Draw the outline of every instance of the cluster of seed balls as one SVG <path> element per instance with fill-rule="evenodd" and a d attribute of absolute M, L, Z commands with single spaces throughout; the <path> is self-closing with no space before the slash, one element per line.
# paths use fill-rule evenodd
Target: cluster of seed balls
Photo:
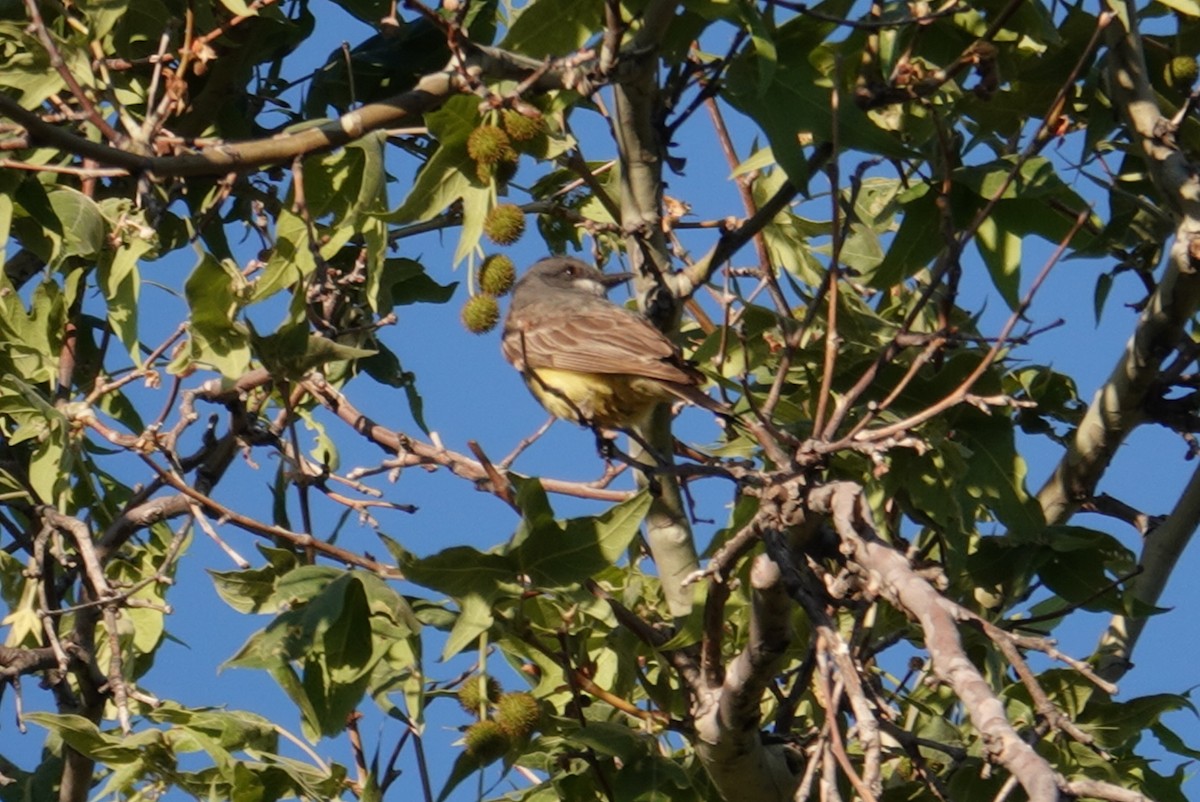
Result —
<path fill-rule="evenodd" d="M 500 317 L 498 298 L 508 293 L 515 282 L 516 276 L 514 262 L 505 254 L 493 254 L 484 259 L 477 273 L 478 292 L 468 298 L 461 311 L 461 320 L 467 330 L 476 334 L 486 333 L 495 327 Z"/>
<path fill-rule="evenodd" d="M 547 130 L 546 121 L 532 109 L 529 116 L 512 109 L 506 109 L 498 113 L 492 111 L 481 125 L 475 128 L 469 136 L 466 145 L 468 154 L 475 163 L 477 178 L 486 183 L 494 179 L 503 183 L 511 178 L 515 170 L 520 151 L 536 150 Z"/>
<path fill-rule="evenodd" d="M 541 116 L 528 116 L 511 108 L 488 115 L 491 119 L 473 130 L 466 142 L 467 153 L 475 164 L 477 177 L 482 181 L 507 182 L 515 170 L 520 150 L 534 148 L 547 129 L 545 121 Z M 511 259 L 503 255 L 492 255 L 485 259 L 477 274 L 479 292 L 468 298 L 461 312 L 462 322 L 469 332 L 480 334 L 493 330 L 500 314 L 497 299 L 509 292 L 515 280 L 515 269 Z M 525 232 L 525 215 L 517 205 L 505 203 L 494 206 L 486 216 L 483 225 L 483 233 L 493 242 L 501 246 L 513 245 Z"/>
<path fill-rule="evenodd" d="M 463 709 L 475 716 L 486 710 L 488 714 L 468 727 L 463 735 L 466 753 L 485 765 L 501 758 L 514 746 L 523 743 L 534 731 L 540 722 L 541 712 L 536 698 L 528 692 L 504 693 L 498 681 L 488 676 L 481 687 L 480 677 L 476 675 L 469 678 L 459 689 L 458 700 Z"/>

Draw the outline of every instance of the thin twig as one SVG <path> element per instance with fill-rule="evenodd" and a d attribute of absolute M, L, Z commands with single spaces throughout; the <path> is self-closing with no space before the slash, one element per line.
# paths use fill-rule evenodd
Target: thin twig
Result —
<path fill-rule="evenodd" d="M 69 90 L 78 102 L 89 120 L 108 142 L 119 144 L 125 138 L 109 124 L 100 114 L 93 103 L 66 64 L 41 15 L 37 0 L 25 0 L 25 6 L 31 20 L 31 27 L 49 56 L 51 65 L 63 80 Z"/>
<path fill-rule="evenodd" d="M 854 436 L 854 440 L 875 442 L 902 433 L 940 414 L 947 409 L 962 402 L 971 388 L 996 361 L 1007 341 L 1008 336 L 1031 304 L 1036 294 L 1054 266 L 1058 263 L 1071 239 L 1080 229 L 1090 214 L 1090 210 L 1080 213 L 1072 227 L 1060 242 L 1030 286 L 1022 300 L 1006 322 L 992 347 L 972 372 L 948 396 L 907 418 L 889 425 L 861 432 Z"/>

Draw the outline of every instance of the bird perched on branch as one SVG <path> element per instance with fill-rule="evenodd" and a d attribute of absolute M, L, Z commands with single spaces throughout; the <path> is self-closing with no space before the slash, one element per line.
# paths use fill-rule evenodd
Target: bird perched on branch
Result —
<path fill-rule="evenodd" d="M 684 359 L 677 346 L 644 317 L 607 299 L 608 289 L 630 278 L 627 274 L 605 274 L 582 261 L 567 257 L 551 257 L 535 263 L 516 284 L 501 338 L 503 355 L 522 375 L 533 396 L 554 416 L 596 428 L 628 430 L 645 422 L 656 404 L 680 399 L 725 416 L 729 409 L 699 390 L 704 376 Z"/>

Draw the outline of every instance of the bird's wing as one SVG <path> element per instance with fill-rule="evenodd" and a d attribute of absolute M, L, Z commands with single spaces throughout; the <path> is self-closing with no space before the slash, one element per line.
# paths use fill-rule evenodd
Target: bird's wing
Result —
<path fill-rule="evenodd" d="M 685 362 L 674 344 L 643 317 L 618 307 L 577 310 L 552 317 L 543 317 L 530 325 L 509 327 L 502 344 L 506 357 L 515 364 L 523 364 L 532 369 L 549 368 L 591 373 L 633 375 L 685 385 L 697 384 L 701 378 L 699 373 Z"/>

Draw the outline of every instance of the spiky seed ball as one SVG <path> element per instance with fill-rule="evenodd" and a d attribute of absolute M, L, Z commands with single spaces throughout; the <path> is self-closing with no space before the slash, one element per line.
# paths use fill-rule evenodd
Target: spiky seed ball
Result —
<path fill-rule="evenodd" d="M 477 674 L 467 679 L 459 688 L 457 698 L 460 705 L 465 711 L 477 716 L 484 701 L 480 685 L 480 678 Z M 486 687 L 487 703 L 494 703 L 501 697 L 502 688 L 499 682 L 493 677 L 487 677 L 485 681 Z"/>
<path fill-rule="evenodd" d="M 523 235 L 525 227 L 525 220 L 523 212 L 516 206 L 512 204 L 499 204 L 490 210 L 485 218 L 483 226 L 483 231 L 494 243 L 505 246 L 513 244 Z"/>
<path fill-rule="evenodd" d="M 498 185 L 502 186 L 508 184 L 516 174 L 518 163 L 515 159 L 514 161 L 504 161 L 491 166 L 478 165 L 477 174 L 483 182 L 487 182 L 493 178 Z"/>
<path fill-rule="evenodd" d="M 483 720 L 470 725 L 463 734 L 466 753 L 479 761 L 481 765 L 487 765 L 503 757 L 508 751 L 512 744 L 510 736 L 494 721 L 488 720 Z"/>
<path fill-rule="evenodd" d="M 515 173 L 519 155 L 512 145 L 507 134 L 496 125 L 483 125 L 473 131 L 467 141 L 467 152 L 475 162 L 477 178 L 484 183 L 489 183 L 494 179 L 501 184 L 507 183 Z"/>
<path fill-rule="evenodd" d="M 462 309 L 461 318 L 464 327 L 470 332 L 476 334 L 483 334 L 495 328 L 500 316 L 499 306 L 495 297 L 487 294 L 480 294 L 468 298 Z"/>
<path fill-rule="evenodd" d="M 540 708 L 536 698 L 526 692 L 504 694 L 496 704 L 495 721 L 513 740 L 521 740 L 528 737 L 536 728 L 540 720 Z"/>
<path fill-rule="evenodd" d="M 493 165 L 503 161 L 514 161 L 517 157 L 508 135 L 500 127 L 493 125 L 482 125 L 472 131 L 466 143 L 468 155 L 480 165 Z"/>
<path fill-rule="evenodd" d="M 515 266 L 511 258 L 504 254 L 494 254 L 485 258 L 479 269 L 478 276 L 479 287 L 482 292 L 501 297 L 507 294 L 511 289 L 516 280 Z"/>
<path fill-rule="evenodd" d="M 1174 90 L 1182 93 L 1190 91 L 1200 74 L 1200 67 L 1195 59 L 1189 56 L 1179 55 L 1171 59 L 1164 69 L 1164 80 Z"/>
<path fill-rule="evenodd" d="M 545 132 L 547 128 L 545 120 L 541 117 L 530 117 L 512 109 L 507 109 L 502 112 L 501 120 L 504 129 L 513 142 L 526 142 Z"/>
<path fill-rule="evenodd" d="M 482 183 L 487 184 L 494 181 L 498 186 L 505 186 L 515 176 L 517 168 L 517 161 L 503 161 L 493 164 L 476 163 L 476 173 L 478 180 Z"/>

